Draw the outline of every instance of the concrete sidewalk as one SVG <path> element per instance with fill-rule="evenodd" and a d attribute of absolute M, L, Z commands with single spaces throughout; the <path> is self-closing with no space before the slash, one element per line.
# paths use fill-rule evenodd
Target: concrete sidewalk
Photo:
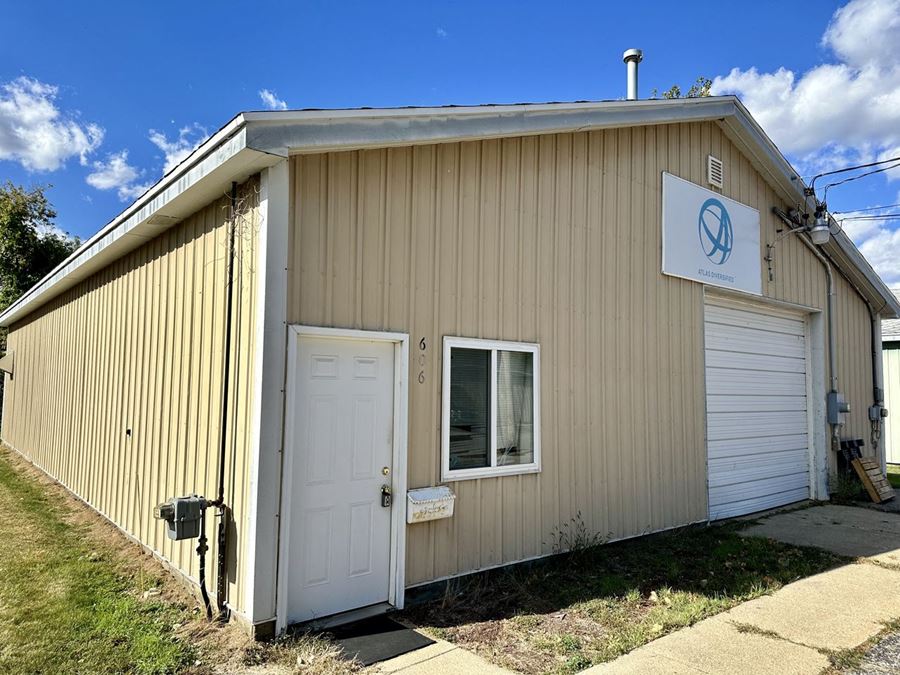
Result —
<path fill-rule="evenodd" d="M 741 533 L 747 536 L 763 536 L 796 545 L 819 547 L 858 560 L 845 566 L 789 584 L 775 593 L 744 604 L 652 642 L 612 662 L 581 671 L 592 675 L 611 674 L 671 675 L 704 674 L 726 675 L 763 674 L 817 675 L 830 665 L 828 654 L 857 647 L 879 633 L 886 622 L 900 617 L 900 515 L 870 509 L 825 505 L 771 516 Z M 441 640 L 435 644 L 376 665 L 377 672 L 407 675 L 499 675 L 510 672 L 493 665 L 473 653 Z"/>
<path fill-rule="evenodd" d="M 439 639 L 433 644 L 426 647 L 377 664 L 375 667 L 379 673 L 405 675 L 509 675 L 510 671 L 505 670 L 486 661 L 474 653 Z"/>
<path fill-rule="evenodd" d="M 859 558 L 857 562 L 790 584 L 770 596 L 757 599 L 650 643 L 614 661 L 583 671 L 594 675 L 619 673 L 674 674 L 782 674 L 817 674 L 830 665 L 827 654 L 857 647 L 880 632 L 885 622 L 900 617 L 900 516 L 867 509 L 826 505 L 772 516 L 745 531 L 746 536 L 764 536 L 797 545 L 816 546 L 839 554 Z"/>

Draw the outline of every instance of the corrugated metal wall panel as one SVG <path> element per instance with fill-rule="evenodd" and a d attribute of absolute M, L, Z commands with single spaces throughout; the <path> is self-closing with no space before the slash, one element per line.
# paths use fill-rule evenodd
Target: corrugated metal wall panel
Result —
<path fill-rule="evenodd" d="M 413 346 L 424 337 L 427 349 L 412 351 L 410 369 L 409 485 L 414 488 L 439 482 L 441 338 L 448 335 L 532 341 L 542 344 L 543 468 L 541 474 L 455 482 L 457 512 L 453 518 L 408 528 L 407 581 L 412 584 L 549 552 L 553 529 L 580 515 L 590 530 L 618 538 L 707 518 L 702 285 L 660 275 L 661 172 L 665 170 L 703 185 L 707 153 L 725 161 L 725 195 L 759 209 L 763 228 L 762 245 L 773 239 L 778 223 L 769 209 L 782 203 L 716 124 L 700 123 L 293 157 L 291 164 L 294 206 L 290 250 L 288 321 L 301 324 L 409 332 Z M 847 434 L 866 434 L 868 326 L 864 307 L 842 281 L 838 311 L 841 383 L 854 405 Z M 824 306 L 825 284 L 820 264 L 800 243 L 789 238 L 778 244 L 775 281 L 763 280 L 767 297 L 817 308 Z"/>
<path fill-rule="evenodd" d="M 6 379 L 2 438 L 114 522 L 194 578 L 197 574 L 196 542 L 170 542 L 161 524 L 153 519 L 153 507 L 168 497 L 196 492 L 215 498 L 218 477 L 227 239 L 228 198 L 220 199 L 55 299 L 11 328 L 8 342 L 17 359 L 16 377 Z M 249 422 L 255 330 L 258 182 L 255 178 L 241 187 L 234 333 L 231 441 L 226 482 L 226 500 L 234 511 L 229 598 L 240 612 L 243 596 L 240 587 L 245 574 L 243 548 L 247 530 Z M 215 538 L 210 518 L 211 551 L 208 560 L 211 592 L 215 590 Z"/>

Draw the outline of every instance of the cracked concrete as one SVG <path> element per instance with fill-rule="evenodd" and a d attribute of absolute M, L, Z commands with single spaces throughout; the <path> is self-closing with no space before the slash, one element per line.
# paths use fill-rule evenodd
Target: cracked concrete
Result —
<path fill-rule="evenodd" d="M 584 671 L 593 675 L 624 673 L 731 674 L 752 672 L 758 675 L 769 673 L 818 674 L 830 665 L 828 654 L 857 647 L 880 633 L 886 622 L 900 617 L 900 515 L 868 509 L 827 505 L 770 516 L 741 534 L 767 537 L 795 545 L 819 547 L 855 559 L 853 563 L 789 584 L 774 594 L 748 602 L 648 644 L 616 660 Z"/>
<path fill-rule="evenodd" d="M 893 566 L 900 566 L 900 516 L 872 509 L 833 505 L 826 505 L 775 515 L 764 520 L 759 524 L 748 528 L 741 533 L 746 536 L 762 536 L 795 545 L 823 548 L 837 554 L 852 557 L 862 557 Z"/>

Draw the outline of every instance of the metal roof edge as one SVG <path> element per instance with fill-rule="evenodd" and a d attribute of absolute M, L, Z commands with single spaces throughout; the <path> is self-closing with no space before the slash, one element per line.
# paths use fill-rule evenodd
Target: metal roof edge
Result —
<path fill-rule="evenodd" d="M 735 96 L 690 99 L 611 101 L 588 103 L 527 104 L 449 108 L 319 111 L 291 111 L 267 113 L 244 113 L 248 126 L 248 145 L 264 151 L 300 153 L 397 146 L 580 131 L 584 130 L 713 120 L 734 114 Z"/>
<path fill-rule="evenodd" d="M 93 273 L 176 224 L 202 206 L 199 202 L 206 198 L 215 199 L 219 183 L 228 183 L 234 175 L 250 172 L 281 159 L 249 148 L 246 144 L 246 126 L 239 114 L 211 137 L 108 224 L 85 242 L 59 265 L 0 314 L 0 326 L 7 327 Z"/>

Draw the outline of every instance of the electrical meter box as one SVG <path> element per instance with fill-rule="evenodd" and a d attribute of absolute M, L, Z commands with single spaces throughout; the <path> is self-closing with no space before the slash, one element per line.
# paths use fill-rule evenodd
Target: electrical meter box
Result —
<path fill-rule="evenodd" d="M 830 425 L 843 425 L 845 422 L 845 415 L 850 412 L 850 404 L 844 398 L 843 394 L 836 391 L 832 391 L 827 394 L 826 405 L 827 420 Z"/>
<path fill-rule="evenodd" d="M 175 497 L 155 508 L 155 518 L 166 521 L 166 532 L 169 539 L 176 540 L 192 539 L 199 536 L 202 516 L 207 503 L 203 497 L 195 495 L 180 497 Z"/>

